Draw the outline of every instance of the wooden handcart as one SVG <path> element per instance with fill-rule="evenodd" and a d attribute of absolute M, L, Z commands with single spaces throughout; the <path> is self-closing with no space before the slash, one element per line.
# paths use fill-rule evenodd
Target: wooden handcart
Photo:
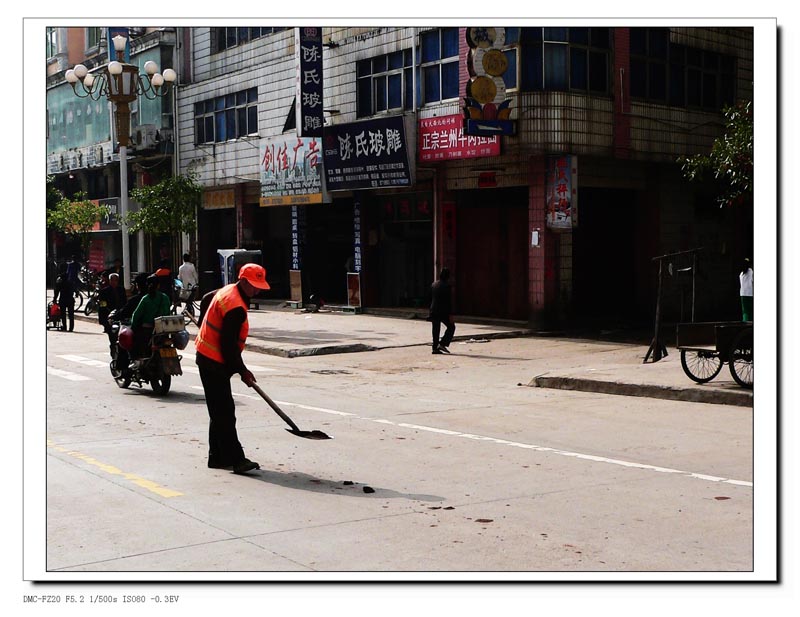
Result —
<path fill-rule="evenodd" d="M 745 388 L 753 388 L 753 322 L 700 322 L 698 323 L 678 323 L 677 328 L 677 346 L 681 351 L 681 363 L 684 371 L 689 378 L 698 383 L 705 383 L 715 378 L 722 369 L 723 364 L 727 363 L 731 374 L 736 383 Z"/>

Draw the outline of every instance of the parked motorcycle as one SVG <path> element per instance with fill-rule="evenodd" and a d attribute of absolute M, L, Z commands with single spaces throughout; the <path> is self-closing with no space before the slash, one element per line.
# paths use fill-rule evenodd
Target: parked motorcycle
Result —
<path fill-rule="evenodd" d="M 189 335 L 185 328 L 184 318 L 180 316 L 168 316 L 155 318 L 155 324 L 148 348 L 150 355 L 131 359 L 130 353 L 134 350 L 134 333 L 129 325 L 115 320 L 113 311 L 109 318 L 116 342 L 110 367 L 112 376 L 119 388 L 128 388 L 133 381 L 141 387 L 148 382 L 156 394 L 164 395 L 169 392 L 172 376 L 182 374 L 180 363 L 182 356 L 177 353 L 188 345 Z"/>

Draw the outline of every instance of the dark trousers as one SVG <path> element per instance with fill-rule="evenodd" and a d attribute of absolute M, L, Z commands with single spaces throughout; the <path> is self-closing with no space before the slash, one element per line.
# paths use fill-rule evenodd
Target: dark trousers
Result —
<path fill-rule="evenodd" d="M 68 330 L 73 332 L 74 328 L 74 299 L 68 303 L 66 302 L 63 303 L 59 302 L 59 307 L 61 310 L 61 321 L 63 330 L 67 330 L 67 322 L 69 319 L 69 326 Z"/>
<path fill-rule="evenodd" d="M 243 449 L 238 439 L 236 428 L 235 405 L 231 390 L 230 378 L 221 371 L 198 364 L 201 381 L 203 386 L 210 420 L 209 427 L 209 451 L 208 462 L 218 465 L 233 465 L 245 458 Z"/>
<path fill-rule="evenodd" d="M 455 332 L 456 326 L 449 315 L 442 316 L 432 315 L 431 317 L 432 329 L 432 343 L 433 349 L 437 349 L 440 346 L 445 347 L 449 347 Z M 440 342 L 440 332 L 441 324 L 445 324 L 446 328 L 445 333 Z"/>

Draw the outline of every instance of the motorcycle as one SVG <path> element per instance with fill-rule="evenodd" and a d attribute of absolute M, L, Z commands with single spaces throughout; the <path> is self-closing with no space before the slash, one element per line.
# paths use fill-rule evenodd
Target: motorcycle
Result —
<path fill-rule="evenodd" d="M 182 374 L 180 362 L 182 358 L 178 351 L 185 349 L 189 341 L 189 335 L 185 328 L 184 317 L 174 315 L 156 318 L 149 344 L 150 356 L 131 358 L 130 353 L 134 348 L 134 333 L 130 326 L 115 319 L 113 311 L 109 317 L 115 342 L 110 368 L 112 376 L 119 387 L 125 389 L 134 381 L 139 387 L 148 382 L 156 395 L 166 395 L 170 389 L 172 377 Z"/>

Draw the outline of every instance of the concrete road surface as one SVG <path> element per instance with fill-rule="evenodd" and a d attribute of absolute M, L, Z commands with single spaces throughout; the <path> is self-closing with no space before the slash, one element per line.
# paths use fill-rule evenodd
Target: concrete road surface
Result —
<path fill-rule="evenodd" d="M 262 387 L 304 430 L 321 429 L 335 438 L 329 442 L 298 439 L 256 393 L 234 377 L 239 436 L 247 455 L 262 467 L 246 477 L 207 468 L 207 411 L 190 344 L 168 396 L 155 396 L 149 387 L 121 389 L 110 379 L 106 339 L 95 323 L 77 322 L 75 333 L 47 332 L 46 366 L 46 536 L 43 540 L 46 577 L 51 580 L 113 580 L 168 576 L 169 580 L 192 580 L 198 576 L 219 580 L 541 580 L 608 579 L 643 576 L 648 580 L 743 579 L 754 569 L 752 408 L 527 387 L 533 376 L 555 367 L 571 343 L 557 339 L 513 338 L 452 344 L 452 356 L 435 356 L 422 346 L 368 352 L 291 358 L 245 352 L 246 361 Z M 620 343 L 594 343 L 585 352 L 598 358 L 635 352 Z"/>

